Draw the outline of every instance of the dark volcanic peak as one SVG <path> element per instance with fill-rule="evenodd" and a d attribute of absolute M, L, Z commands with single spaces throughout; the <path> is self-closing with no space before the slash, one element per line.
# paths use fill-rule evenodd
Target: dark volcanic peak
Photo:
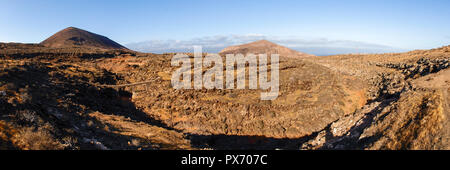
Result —
<path fill-rule="evenodd" d="M 219 53 L 222 54 L 239 54 L 237 53 L 246 54 L 250 53 L 257 54 L 280 54 L 280 56 L 289 57 L 305 57 L 312 56 L 312 55 L 304 53 L 299 52 L 280 45 L 274 43 L 266 40 L 261 40 L 250 43 L 241 45 L 240 45 L 228 47 L 224 49 Z"/>
<path fill-rule="evenodd" d="M 77 28 L 73 27 L 69 27 L 55 34 L 44 41 L 39 44 L 41 44 L 48 47 L 52 47 L 56 48 L 63 47 L 71 47 L 75 46 L 84 47 L 90 47 L 106 49 L 125 49 L 127 48 L 119 44 L 104 36 L 93 33 Z"/>

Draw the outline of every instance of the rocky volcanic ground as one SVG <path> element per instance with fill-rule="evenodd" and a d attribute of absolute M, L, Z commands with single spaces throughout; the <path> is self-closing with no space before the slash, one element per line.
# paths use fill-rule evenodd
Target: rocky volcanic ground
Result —
<path fill-rule="evenodd" d="M 123 50 L 101 50 L 93 48 L 51 48 L 38 45 L 0 44 L 0 149 L 190 149 L 449 149 L 449 99 L 450 84 L 449 71 L 450 47 L 397 54 L 363 55 L 347 55 L 320 57 L 294 58 L 282 58 L 280 62 L 280 96 L 274 101 L 259 101 L 260 90 L 174 90 L 170 84 L 171 72 L 178 68 L 169 66 L 173 54 L 144 54 Z"/>

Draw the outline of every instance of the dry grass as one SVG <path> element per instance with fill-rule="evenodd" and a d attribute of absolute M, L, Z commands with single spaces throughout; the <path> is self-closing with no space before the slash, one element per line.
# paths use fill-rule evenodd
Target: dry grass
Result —
<path fill-rule="evenodd" d="M 408 100 L 401 102 L 397 111 L 399 112 L 397 116 L 399 117 L 410 116 L 407 120 L 400 121 L 400 119 L 389 126 L 394 129 L 399 128 L 398 132 L 392 134 L 385 134 L 392 139 L 387 142 L 383 148 L 392 150 L 407 149 L 414 150 L 433 149 L 433 144 L 439 141 L 436 136 L 442 128 L 443 112 L 443 106 L 442 108 L 443 100 L 441 96 L 442 95 L 430 93 L 423 96 L 408 96 Z"/>
<path fill-rule="evenodd" d="M 46 127 L 41 127 L 37 129 L 31 127 L 27 127 L 21 128 L 22 127 L 15 128 L 3 121 L 0 121 L 0 138 L 2 145 L 0 145 L 0 150 L 4 149 L 8 149 L 15 148 L 23 150 L 59 150 L 64 149 L 64 145 L 57 141 L 55 139 L 45 128 Z"/>
<path fill-rule="evenodd" d="M 11 139 L 15 145 L 19 148 L 23 150 L 59 150 L 64 149 L 64 145 L 59 142 L 55 140 L 55 137 L 51 135 L 48 131 L 41 127 L 37 129 L 35 129 L 31 127 L 27 127 L 22 129 Z"/>

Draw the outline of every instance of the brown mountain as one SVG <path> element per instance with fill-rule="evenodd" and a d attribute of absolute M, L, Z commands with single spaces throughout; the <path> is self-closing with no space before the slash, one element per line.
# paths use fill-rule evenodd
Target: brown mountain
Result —
<path fill-rule="evenodd" d="M 127 48 L 119 44 L 104 36 L 93 33 L 77 28 L 73 27 L 69 27 L 57 33 L 40 43 L 42 45 L 49 47 L 59 48 L 60 47 L 72 47 L 76 46 L 85 47 L 89 47 L 107 49 L 125 49 Z"/>
<path fill-rule="evenodd" d="M 289 57 L 305 57 L 312 56 L 312 55 L 304 53 L 299 52 L 277 44 L 271 42 L 266 40 L 259 40 L 261 41 L 256 41 L 251 43 L 240 45 L 228 47 L 224 49 L 219 53 L 222 54 L 239 54 L 237 53 L 246 54 L 250 53 L 257 54 L 280 54 L 280 56 Z"/>

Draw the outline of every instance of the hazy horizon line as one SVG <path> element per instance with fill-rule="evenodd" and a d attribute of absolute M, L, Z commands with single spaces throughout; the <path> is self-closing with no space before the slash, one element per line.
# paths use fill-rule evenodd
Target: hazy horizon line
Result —
<path fill-rule="evenodd" d="M 244 44 L 260 40 L 267 40 L 275 43 L 279 45 L 287 47 L 297 51 L 320 56 L 343 54 L 364 54 L 387 53 L 405 52 L 417 49 L 408 49 L 379 44 L 360 41 L 346 40 L 332 40 L 325 38 L 297 37 L 299 36 L 270 36 L 255 34 L 248 34 L 246 35 L 225 35 L 207 36 L 182 40 L 175 40 L 171 39 L 161 40 L 152 40 L 123 44 L 128 48 L 136 51 L 161 54 L 163 53 L 192 52 L 194 46 L 202 46 L 204 51 L 210 53 L 217 53 L 226 47 Z"/>

